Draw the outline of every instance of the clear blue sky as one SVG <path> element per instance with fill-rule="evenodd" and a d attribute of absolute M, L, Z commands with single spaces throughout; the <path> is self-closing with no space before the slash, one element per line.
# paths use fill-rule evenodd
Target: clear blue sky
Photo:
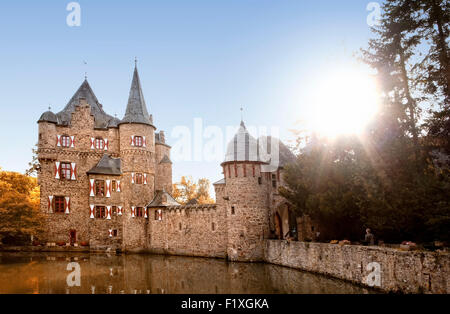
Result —
<path fill-rule="evenodd" d="M 283 140 L 288 139 L 296 121 L 308 119 L 309 109 L 306 94 L 311 93 L 311 79 L 327 75 L 329 68 L 345 64 L 358 49 L 366 45 L 370 32 L 366 19 L 369 13 L 366 0 L 325 1 L 281 0 L 207 0 L 112 1 L 86 0 L 78 1 L 81 6 L 81 27 L 69 27 L 66 23 L 68 1 L 59 0 L 0 1 L 0 106 L 0 141 L 2 149 L 0 165 L 3 169 L 23 172 L 31 158 L 31 149 L 37 141 L 37 120 L 50 103 L 54 112 L 61 110 L 82 82 L 86 70 L 92 88 L 108 113 L 122 118 L 126 107 L 135 56 L 139 59 L 139 70 L 147 104 L 157 127 L 166 131 L 169 144 L 174 141 L 170 137 L 171 130 L 179 124 L 193 128 L 193 119 L 200 116 L 206 125 L 238 125 L 240 121 L 240 107 L 245 106 L 244 119 L 248 125 L 279 126 Z M 221 170 L 217 162 L 179 162 L 174 164 L 174 181 L 182 175 L 191 175 L 195 178 L 205 177 L 213 181 L 221 178 Z"/>

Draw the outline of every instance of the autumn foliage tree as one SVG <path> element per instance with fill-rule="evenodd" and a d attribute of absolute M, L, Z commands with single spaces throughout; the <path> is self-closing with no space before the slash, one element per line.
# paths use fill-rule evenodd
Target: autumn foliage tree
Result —
<path fill-rule="evenodd" d="M 44 219 L 43 215 L 39 212 L 39 200 L 40 194 L 36 178 L 27 176 L 17 173 L 4 171 L 0 170 L 0 239 L 3 243 L 22 244 L 27 243 L 28 245 L 31 236 L 38 236 L 43 231 Z"/>
<path fill-rule="evenodd" d="M 209 193 L 210 188 L 210 184 L 209 180 L 204 178 L 198 180 L 196 184 L 191 177 L 182 176 L 180 182 L 173 184 L 173 196 L 178 202 L 182 204 L 186 204 L 191 201 L 196 200 L 200 204 L 210 204 L 214 202 Z"/>

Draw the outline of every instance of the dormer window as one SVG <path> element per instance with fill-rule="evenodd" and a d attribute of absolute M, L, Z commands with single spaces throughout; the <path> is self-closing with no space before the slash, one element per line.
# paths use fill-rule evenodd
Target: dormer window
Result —
<path fill-rule="evenodd" d="M 95 141 L 95 148 L 101 150 L 103 150 L 105 146 L 105 143 L 103 139 L 101 138 L 96 138 Z"/>
<path fill-rule="evenodd" d="M 136 147 L 143 147 L 143 137 L 141 136 L 135 136 L 134 139 L 134 143 Z"/>
<path fill-rule="evenodd" d="M 61 137 L 61 146 L 64 147 L 70 147 L 71 145 L 71 138 L 69 136 L 65 135 L 64 135 L 62 136 Z"/>

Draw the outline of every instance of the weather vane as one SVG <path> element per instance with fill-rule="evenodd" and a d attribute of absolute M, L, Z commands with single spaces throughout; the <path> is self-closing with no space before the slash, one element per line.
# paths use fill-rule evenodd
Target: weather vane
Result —
<path fill-rule="evenodd" d="M 243 109 L 244 111 L 243 107 L 240 108 L 241 114 L 241 121 L 243 121 Z"/>
<path fill-rule="evenodd" d="M 86 67 L 87 70 L 87 63 L 84 59 L 83 63 Z M 85 72 L 85 80 L 87 80 L 87 74 L 88 74 L 86 70 Z"/>

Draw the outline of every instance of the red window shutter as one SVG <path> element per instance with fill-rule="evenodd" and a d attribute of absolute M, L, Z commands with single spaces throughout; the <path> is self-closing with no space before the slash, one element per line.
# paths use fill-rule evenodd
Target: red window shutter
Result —
<path fill-rule="evenodd" d="M 61 163 L 59 162 L 55 162 L 55 177 L 56 179 L 60 179 L 60 177 Z"/>
<path fill-rule="evenodd" d="M 61 135 L 57 135 L 56 143 L 59 148 L 61 145 Z"/>
<path fill-rule="evenodd" d="M 54 196 L 48 196 L 48 212 L 51 213 L 53 212 L 53 204 Z"/>
<path fill-rule="evenodd" d="M 70 197 L 65 197 L 65 214 L 69 214 L 70 212 Z"/>

